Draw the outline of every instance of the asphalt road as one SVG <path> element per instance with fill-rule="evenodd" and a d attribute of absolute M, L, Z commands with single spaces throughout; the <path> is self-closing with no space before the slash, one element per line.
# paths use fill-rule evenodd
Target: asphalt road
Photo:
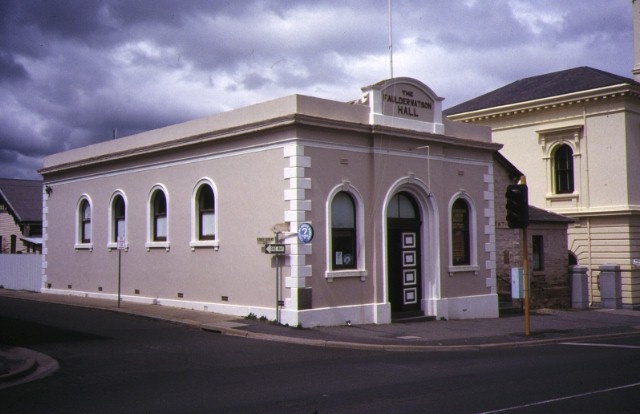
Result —
<path fill-rule="evenodd" d="M 559 344 L 522 348 L 460 352 L 400 353 L 320 348 L 222 336 L 192 328 L 115 313 L 0 297 L 0 344 L 27 347 L 49 355 L 60 362 L 60 369 L 50 377 L 0 390 L 0 413 L 383 413 L 471 413 L 494 412 L 535 413 L 573 412 L 590 413 L 636 413 L 640 411 L 640 336 L 586 343 Z"/>

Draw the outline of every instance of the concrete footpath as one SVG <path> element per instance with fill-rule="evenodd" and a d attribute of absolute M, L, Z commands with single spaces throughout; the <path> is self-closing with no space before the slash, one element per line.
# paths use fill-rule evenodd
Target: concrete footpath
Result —
<path fill-rule="evenodd" d="M 24 300 L 29 300 L 92 308 L 134 315 L 189 326 L 211 332 L 248 338 L 325 347 L 358 349 L 363 350 L 420 352 L 434 351 L 477 350 L 488 348 L 530 346 L 561 342 L 571 342 L 640 334 L 640 311 L 596 309 L 582 310 L 542 310 L 532 311 L 530 317 L 530 335 L 525 336 L 524 315 L 511 315 L 495 319 L 418 321 L 380 325 L 347 325 L 331 327 L 299 328 L 277 325 L 271 322 L 207 312 L 153 305 L 124 302 L 118 308 L 117 301 L 109 300 L 0 289 L 0 296 Z M 54 361 L 46 361 L 46 356 L 21 348 L 11 348 L 0 343 L 0 389 L 3 383 L 14 383 L 17 379 L 24 378 L 39 370 L 44 365 L 50 370 L 58 369 Z"/>

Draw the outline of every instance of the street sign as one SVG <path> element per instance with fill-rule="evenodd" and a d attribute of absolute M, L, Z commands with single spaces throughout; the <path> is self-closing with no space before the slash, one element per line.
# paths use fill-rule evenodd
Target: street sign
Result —
<path fill-rule="evenodd" d="M 298 228 L 298 234 L 297 234 L 299 241 L 306 244 L 306 243 L 310 243 L 313 238 L 314 234 L 314 230 L 311 224 L 307 223 L 302 223 Z"/>
<path fill-rule="evenodd" d="M 285 252 L 285 245 L 283 244 L 266 244 L 265 247 L 265 253 L 270 254 L 284 254 Z"/>

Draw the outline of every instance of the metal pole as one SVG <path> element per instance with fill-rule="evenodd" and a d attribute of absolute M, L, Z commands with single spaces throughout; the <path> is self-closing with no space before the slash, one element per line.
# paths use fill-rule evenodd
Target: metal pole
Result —
<path fill-rule="evenodd" d="M 530 336 L 530 325 L 529 302 L 529 281 L 528 258 L 528 240 L 527 231 L 526 227 L 522 229 L 523 245 L 523 272 L 524 294 L 524 316 L 525 336 Z"/>
<path fill-rule="evenodd" d="M 118 248 L 118 308 L 120 308 L 121 300 L 121 255 L 122 249 Z"/>
<path fill-rule="evenodd" d="M 279 254 L 276 254 L 275 260 L 276 266 L 276 323 L 278 324 L 280 323 L 279 304 Z"/>
<path fill-rule="evenodd" d="M 530 317 L 529 306 L 530 308 L 529 299 L 530 294 L 529 277 L 528 254 L 528 239 L 527 230 L 526 225 L 522 230 L 522 238 L 523 272 L 524 294 L 524 312 L 525 336 L 530 336 Z M 519 183 L 525 185 L 526 185 L 526 176 L 522 176 Z"/>
<path fill-rule="evenodd" d="M 279 280 L 279 255 L 280 254 L 276 253 L 275 261 L 276 269 L 276 309 L 275 307 L 276 315 L 276 323 L 279 324 L 280 322 L 280 315 L 279 310 L 280 304 L 279 306 L 280 301 L 279 286 L 280 285 Z M 275 240 L 276 244 L 279 243 L 279 232 L 275 232 Z"/>

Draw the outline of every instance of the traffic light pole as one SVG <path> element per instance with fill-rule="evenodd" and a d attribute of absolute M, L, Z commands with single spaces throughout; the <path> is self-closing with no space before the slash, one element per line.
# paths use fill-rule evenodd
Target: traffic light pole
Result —
<path fill-rule="evenodd" d="M 525 336 L 530 336 L 530 326 L 529 297 L 530 293 L 529 290 L 528 249 L 528 240 L 527 229 L 526 227 L 522 229 L 522 235 L 523 243 L 522 241 L 523 267 L 523 273 L 524 295 L 524 322 Z"/>
<path fill-rule="evenodd" d="M 525 336 L 530 336 L 530 317 L 529 306 L 530 308 L 529 299 L 530 293 L 529 276 L 528 253 L 528 240 L 527 227 L 525 226 L 522 230 L 522 253 L 524 294 L 524 322 Z M 526 185 L 526 177 L 522 175 L 519 184 Z"/>
<path fill-rule="evenodd" d="M 521 229 L 522 249 L 523 279 L 524 303 L 525 329 L 525 335 L 529 337 L 530 333 L 529 300 L 530 288 L 529 283 L 528 242 L 527 228 L 529 220 L 528 189 L 525 176 L 521 176 L 519 183 L 508 185 L 505 195 L 506 197 L 506 207 L 507 213 L 506 218 L 508 227 L 512 229 Z"/>

